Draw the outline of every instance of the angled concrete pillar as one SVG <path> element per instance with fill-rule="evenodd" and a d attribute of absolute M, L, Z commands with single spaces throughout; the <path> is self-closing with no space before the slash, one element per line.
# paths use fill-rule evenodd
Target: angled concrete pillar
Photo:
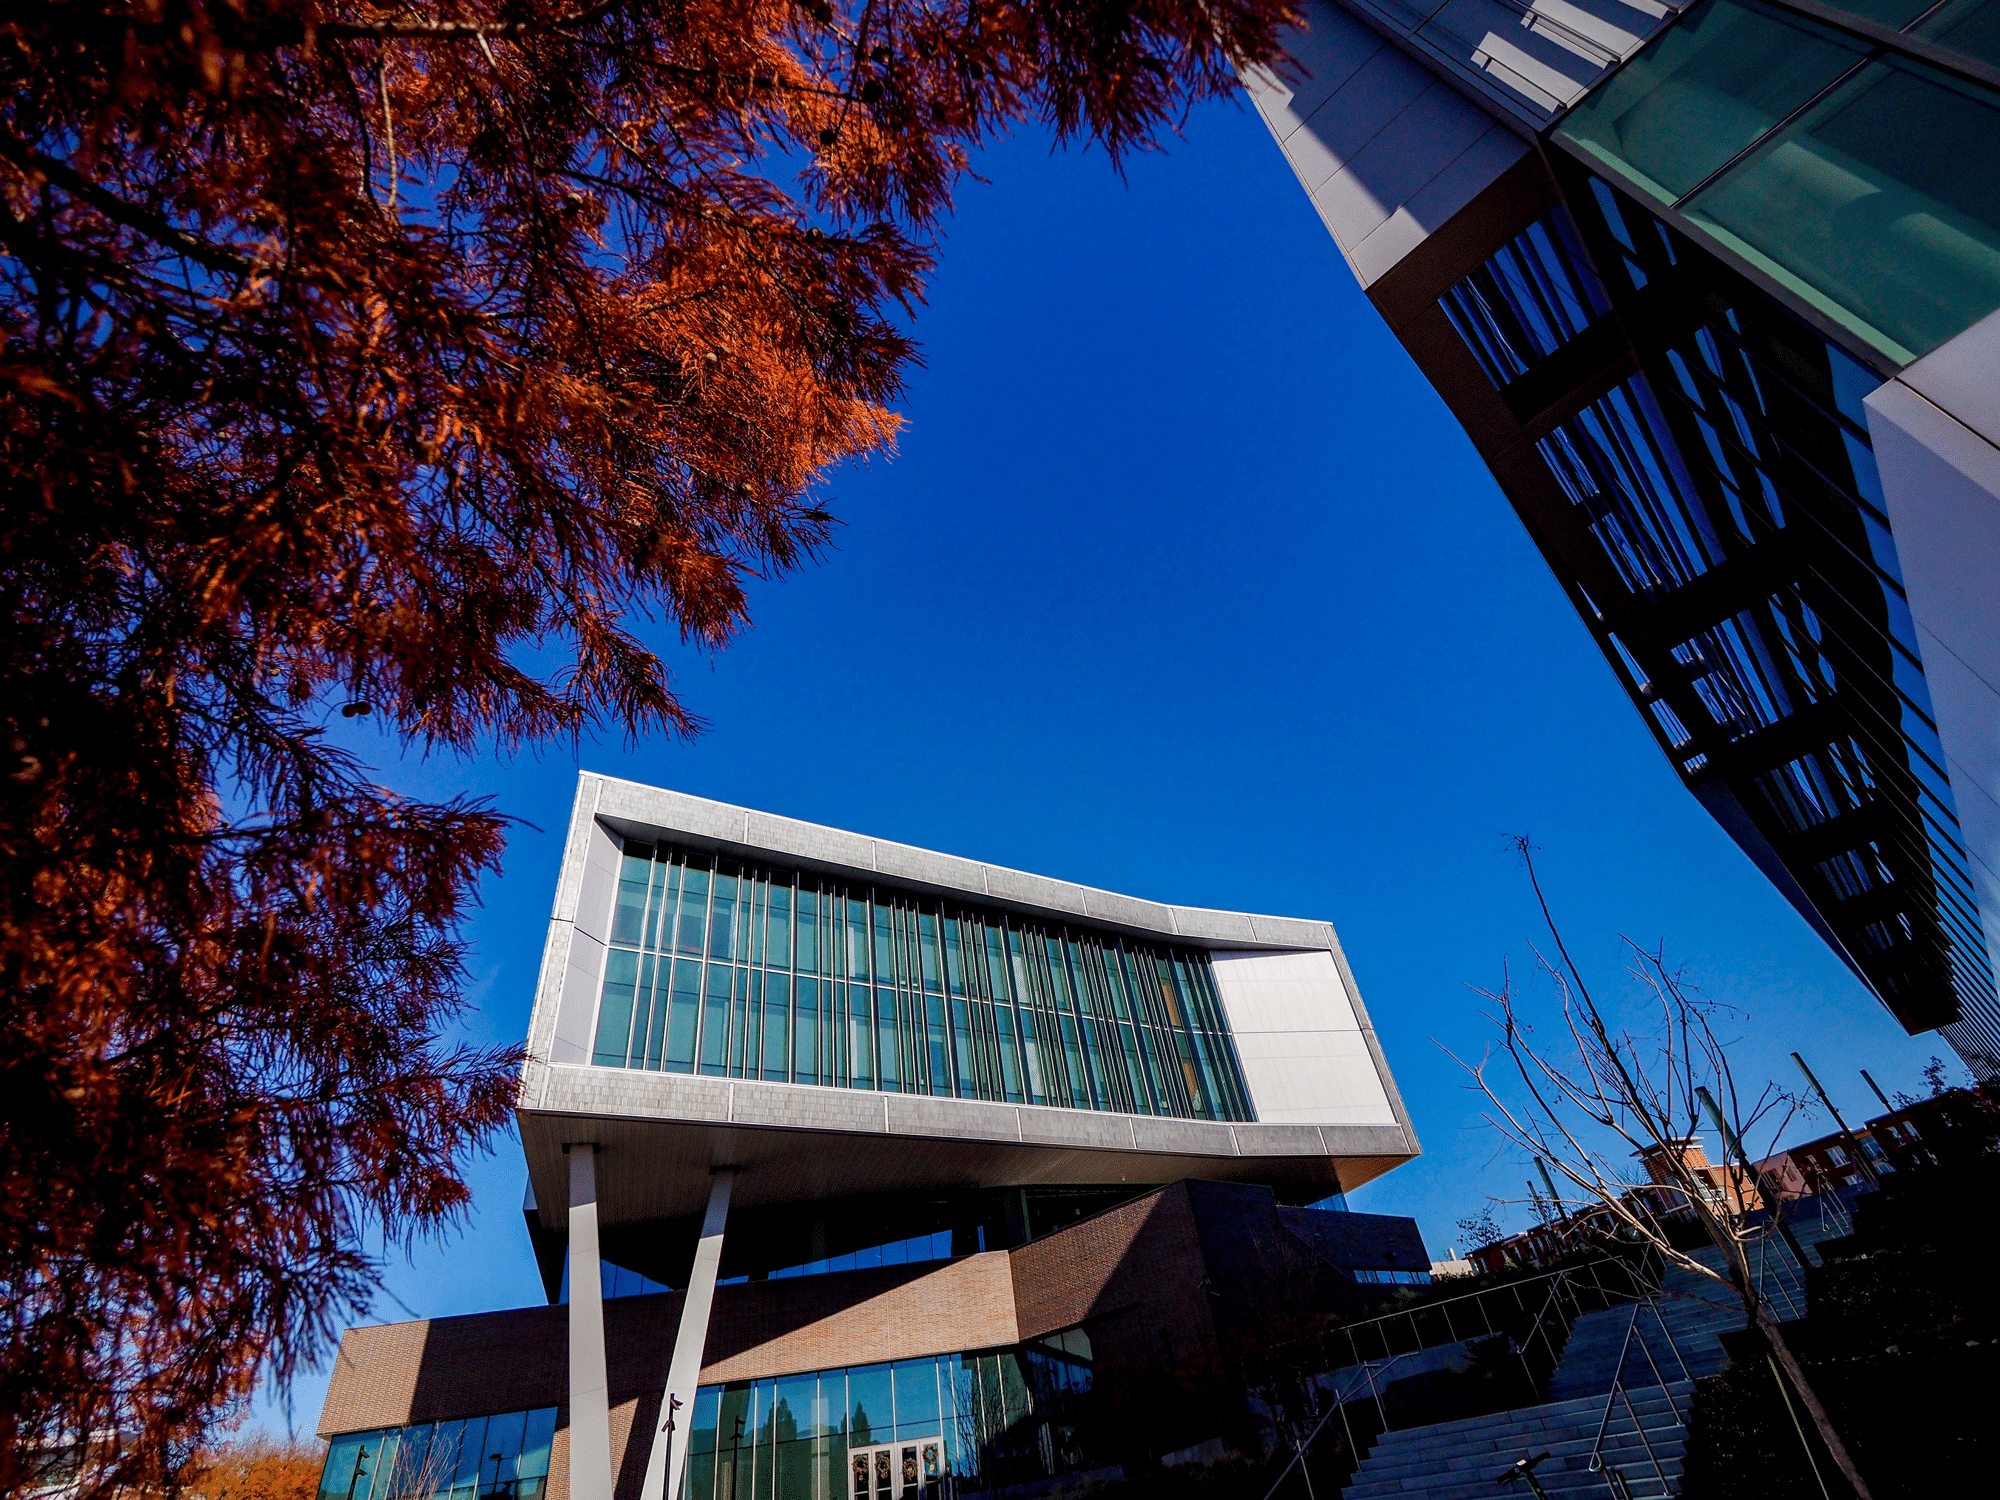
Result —
<path fill-rule="evenodd" d="M 720 1168 L 713 1172 L 711 1191 L 671 1359 L 658 1422 L 650 1451 L 641 1500 L 667 1500 L 679 1496 L 689 1447 L 694 1402 L 708 1330 L 730 1196 L 736 1169 Z"/>
<path fill-rule="evenodd" d="M 566 1147 L 569 1155 L 569 1494 L 572 1500 L 611 1500 L 612 1479 L 606 1358 L 603 1316 L 595 1162 L 598 1147 L 585 1141 Z"/>

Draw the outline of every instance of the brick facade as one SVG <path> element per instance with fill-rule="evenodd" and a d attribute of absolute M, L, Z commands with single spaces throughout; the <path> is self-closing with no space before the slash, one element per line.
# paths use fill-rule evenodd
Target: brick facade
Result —
<path fill-rule="evenodd" d="M 1243 1330 L 1219 1329 L 1214 1309 L 1218 1283 L 1239 1300 L 1296 1292 L 1296 1282 L 1274 1277 L 1273 1261 L 1304 1251 L 1324 1279 L 1339 1273 L 1287 1228 L 1268 1188 L 1179 1182 L 1021 1246 L 928 1265 L 880 1268 L 718 1287 L 701 1379 L 710 1384 L 1008 1346 L 1080 1324 L 1088 1330 L 1102 1385 L 1145 1395 L 1149 1409 L 1195 1412 L 1206 1408 L 1198 1392 L 1227 1365 Z M 319 1426 L 322 1436 L 517 1409 L 556 1406 L 558 1413 L 549 1500 L 567 1500 L 567 1306 L 553 1306 L 351 1329 L 342 1341 Z M 629 1436 L 652 1432 L 683 1298 L 673 1293 L 612 1299 L 604 1305 L 615 1500 L 636 1500 L 647 1454 Z"/>

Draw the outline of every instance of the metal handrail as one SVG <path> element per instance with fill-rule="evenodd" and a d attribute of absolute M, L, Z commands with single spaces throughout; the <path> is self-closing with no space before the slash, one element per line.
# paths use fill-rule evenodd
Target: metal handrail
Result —
<path fill-rule="evenodd" d="M 1357 1356 L 1355 1363 L 1361 1363 L 1354 1334 L 1373 1325 L 1385 1325 L 1400 1319 L 1414 1319 L 1419 1315 L 1435 1311 L 1444 1313 L 1449 1325 L 1449 1309 L 1455 1304 L 1478 1301 L 1507 1292 L 1518 1294 L 1536 1283 L 1581 1280 L 1583 1271 L 1591 1272 L 1590 1284 L 1592 1289 L 1608 1295 L 1626 1295 L 1604 1286 L 1595 1274 L 1599 1267 L 1612 1264 L 1624 1267 L 1635 1281 L 1641 1281 L 1635 1270 L 1613 1257 L 1608 1256 L 1577 1266 L 1564 1267 L 1520 1280 L 1457 1295 L 1342 1325 L 1341 1331 L 1348 1334 Z M 1495 1333 L 1488 1318 L 1485 1333 Z"/>
<path fill-rule="evenodd" d="M 1605 1471 L 1602 1449 L 1613 1407 L 1621 1398 L 1663 1494 L 1671 1491 L 1664 1470 L 1622 1378 L 1641 1308 L 1650 1308 L 1680 1367 L 1684 1380 L 1689 1376 L 1685 1361 L 1653 1298 L 1634 1305 L 1606 1399 L 1605 1407 L 1587 1466 L 1589 1473 Z M 1659 1389 L 1672 1401 L 1667 1381 L 1642 1337 L 1638 1344 L 1651 1368 Z M 1617 1475 L 1623 1487 L 1629 1490 L 1621 1470 Z"/>
<path fill-rule="evenodd" d="M 1606 1402 L 1587 1467 L 1590 1472 L 1597 1472 L 1603 1468 L 1601 1450 L 1610 1417 L 1619 1389 L 1623 1366 L 1628 1353 L 1632 1335 L 1636 1325 L 1639 1308 L 1634 1304 L 1613 1374 L 1611 1386 L 1606 1395 Z"/>

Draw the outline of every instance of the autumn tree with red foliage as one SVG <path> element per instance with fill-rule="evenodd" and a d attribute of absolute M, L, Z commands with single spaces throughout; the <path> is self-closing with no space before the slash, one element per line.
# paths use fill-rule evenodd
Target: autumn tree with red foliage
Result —
<path fill-rule="evenodd" d="M 317 1442 L 277 1441 L 253 1436 L 224 1444 L 201 1453 L 189 1466 L 186 1482 L 190 1496 L 203 1500 L 315 1500 L 325 1459 L 325 1444 Z"/>
<path fill-rule="evenodd" d="M 13 1493 L 81 1434 L 118 1430 L 121 1456 L 86 1487 L 174 1483 L 217 1414 L 241 1405 L 262 1369 L 286 1376 L 371 1294 L 364 1233 L 394 1242 L 449 1226 L 467 1202 L 458 1164 L 508 1120 L 516 1056 L 463 1045 L 461 916 L 503 848 L 503 817 L 484 803 L 399 798 L 325 733 L 333 715 L 365 716 L 419 749 L 514 748 L 608 724 L 634 736 L 699 728 L 639 626 L 653 618 L 700 648 L 719 648 L 747 621 L 745 584 L 811 560 L 831 535 L 819 485 L 831 467 L 889 449 L 911 345 L 894 320 L 920 300 L 938 226 L 978 144 L 1028 118 L 1120 156 L 1149 145 L 1190 101 L 1230 91 L 1238 64 L 1276 60 L 1291 0 L 481 0 L 396 4 L 263 0 L 10 0 L 0 15 L 7 92 L 0 132 L 0 590 L 8 639 L 0 660 L 0 955 L 10 1012 L 0 1042 L 0 1493 Z"/>

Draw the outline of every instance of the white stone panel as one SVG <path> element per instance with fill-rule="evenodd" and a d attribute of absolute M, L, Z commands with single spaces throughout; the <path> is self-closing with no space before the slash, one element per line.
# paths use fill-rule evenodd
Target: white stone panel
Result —
<path fill-rule="evenodd" d="M 1496 123 L 1354 248 L 1349 258 L 1357 273 L 1371 282 L 1398 263 L 1524 154 L 1529 148 L 1518 138 Z"/>
<path fill-rule="evenodd" d="M 1267 1123 L 1358 1125 L 1398 1124 L 1352 1004 L 1331 953 L 1315 950 L 1289 953 L 1218 951 L 1211 955 L 1216 983 L 1234 1038 L 1257 1121 Z"/>
<path fill-rule="evenodd" d="M 1307 25 L 1286 39 L 1295 66 L 1289 71 L 1253 70 L 1244 76 L 1247 90 L 1360 283 L 1369 287 L 1524 154 L 1530 139 L 1615 65 L 1633 54 L 1676 10 L 1661 0 L 1417 0 L 1306 0 Z"/>
<path fill-rule="evenodd" d="M 2000 313 L 1995 313 L 1909 368 L 1866 399 L 1869 424 L 1913 618 L 1918 628 L 1927 680 L 1979 901 L 1990 959 L 2000 959 Z"/>
<path fill-rule="evenodd" d="M 1310 25 L 1291 42 L 1299 76 L 1287 81 L 1260 71 L 1245 79 L 1250 93 L 1306 192 L 1363 286 L 1370 284 L 1523 154 L 1527 145 L 1518 138 L 1495 150 L 1493 116 L 1437 81 L 1432 72 L 1328 0 L 1309 5 Z M 1360 247 L 1385 226 L 1394 226 L 1363 255 Z"/>
<path fill-rule="evenodd" d="M 588 825 L 580 879 L 575 883 L 576 905 L 568 925 L 558 920 L 551 938 L 552 945 L 564 941 L 563 927 L 567 925 L 567 951 L 562 957 L 562 978 L 549 1061 L 558 1064 L 580 1064 L 588 1061 L 618 876 L 621 851 L 616 838 L 593 818 Z"/>

